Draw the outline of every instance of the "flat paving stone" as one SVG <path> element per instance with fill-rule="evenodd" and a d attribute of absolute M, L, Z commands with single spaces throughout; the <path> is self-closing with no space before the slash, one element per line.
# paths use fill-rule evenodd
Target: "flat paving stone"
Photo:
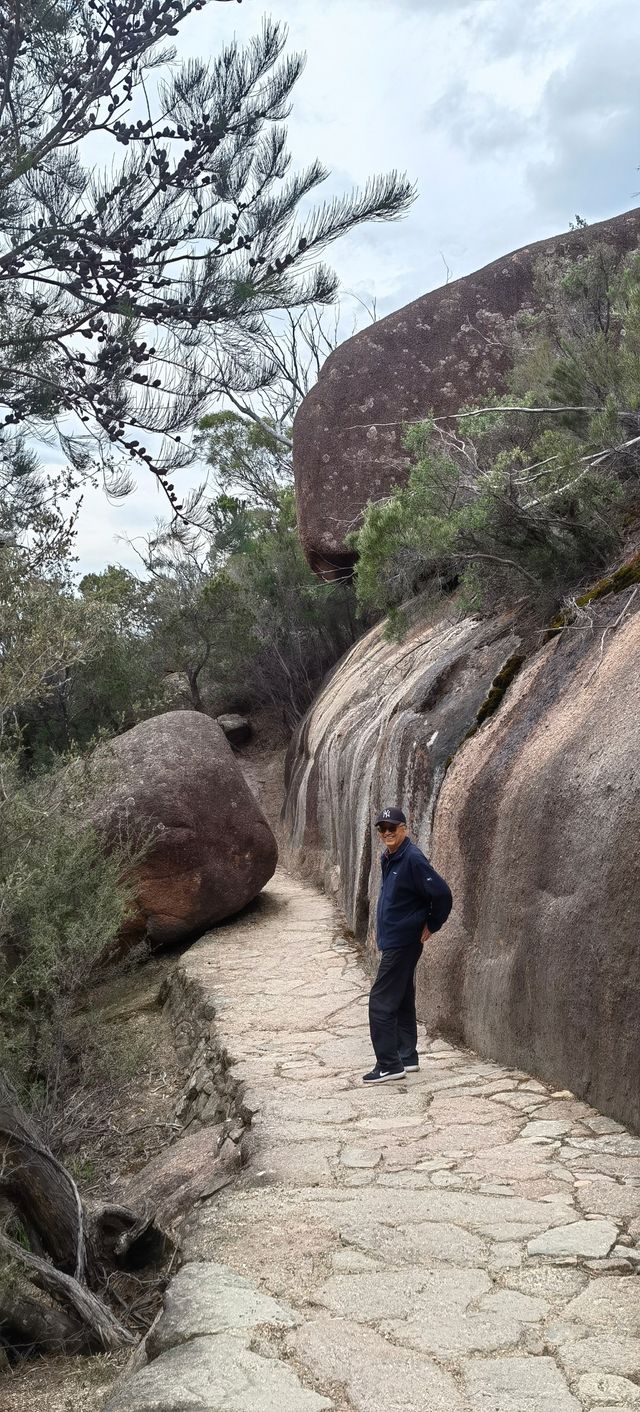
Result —
<path fill-rule="evenodd" d="M 581 1405 L 571 1393 L 566 1381 L 552 1359 L 545 1357 L 509 1357 L 465 1363 L 463 1372 L 473 1412 L 582 1412 Z"/>
<path fill-rule="evenodd" d="M 346 1147 L 340 1151 L 340 1161 L 343 1166 L 354 1169 L 362 1168 L 367 1169 L 372 1169 L 376 1167 L 382 1158 L 382 1149 L 378 1148 Z"/>
<path fill-rule="evenodd" d="M 601 1176 L 585 1182 L 576 1188 L 576 1197 L 579 1203 L 589 1209 L 610 1217 L 625 1224 L 631 1219 L 640 1215 L 640 1183 L 636 1178 L 629 1182 L 615 1180 Z"/>
<path fill-rule="evenodd" d="M 593 1117 L 588 1117 L 584 1119 L 586 1126 L 590 1128 L 593 1132 L 599 1135 L 604 1135 L 616 1133 L 624 1133 L 624 1126 L 602 1115 L 597 1115 Z"/>
<path fill-rule="evenodd" d="M 587 1258 L 605 1258 L 616 1242 L 619 1228 L 612 1222 L 607 1220 L 585 1220 L 555 1227 L 530 1240 L 528 1246 L 528 1254 L 551 1257 L 576 1256 Z"/>
<path fill-rule="evenodd" d="M 620 1157 L 640 1158 L 640 1138 L 624 1132 L 621 1134 L 605 1135 L 598 1138 L 576 1139 L 573 1144 L 578 1151 L 598 1154 L 602 1153 Z"/>
<path fill-rule="evenodd" d="M 385 1318 L 408 1318 L 419 1306 L 419 1296 L 423 1288 L 431 1281 L 435 1283 L 444 1299 L 450 1289 L 458 1292 L 460 1299 L 464 1302 L 467 1288 L 469 1293 L 465 1301 L 485 1291 L 490 1282 L 484 1272 L 458 1270 L 452 1271 L 443 1266 L 444 1275 L 440 1278 L 420 1268 L 412 1268 L 334 1275 L 317 1290 L 317 1302 L 334 1313 L 349 1317 L 355 1321 L 372 1322 Z"/>
<path fill-rule="evenodd" d="M 541 1322 L 550 1311 L 550 1306 L 546 1300 L 506 1288 L 498 1290 L 481 1298 L 479 1302 L 479 1308 L 505 1318 L 513 1318 L 524 1323 L 531 1322 Z"/>
<path fill-rule="evenodd" d="M 570 1334 L 568 1330 L 567 1341 L 558 1344 L 558 1356 L 564 1368 L 573 1376 L 592 1371 L 599 1371 L 637 1378 L 640 1374 L 640 1339 L 630 1336 L 620 1336 L 608 1333 L 591 1336 L 578 1337 L 575 1341 L 570 1341 Z"/>
<path fill-rule="evenodd" d="M 575 1297 L 587 1285 L 588 1277 L 584 1271 L 550 1265 L 528 1265 L 524 1268 L 509 1271 L 505 1278 L 505 1283 L 507 1287 L 551 1301 L 562 1301 L 563 1305 L 570 1299 Z"/>
<path fill-rule="evenodd" d="M 618 1332 L 640 1335 L 640 1279 L 634 1276 L 611 1276 L 594 1281 L 565 1308 L 564 1317 L 589 1326 L 614 1329 Z"/>
<path fill-rule="evenodd" d="M 626 1378 L 610 1374 L 586 1374 L 579 1380 L 577 1391 L 579 1398 L 590 1407 L 596 1404 L 600 1405 L 611 1404 L 618 1406 L 637 1406 L 640 1402 L 640 1386 Z"/>
<path fill-rule="evenodd" d="M 290 1327 L 297 1322 L 296 1315 L 269 1295 L 263 1293 L 247 1278 L 234 1272 L 224 1265 L 208 1262 L 193 1261 L 185 1264 L 171 1283 L 166 1295 L 164 1311 L 152 1335 L 152 1346 L 155 1354 L 195 1337 L 245 1329 L 261 1323 Z"/>
<path fill-rule="evenodd" d="M 321 1412 L 334 1406 L 333 1401 L 304 1386 L 293 1369 L 282 1361 L 264 1357 L 250 1350 L 239 1336 L 220 1335 L 214 1338 L 202 1338 L 170 1350 L 122 1384 L 107 1402 L 108 1412 Z"/>
<path fill-rule="evenodd" d="M 257 1150 L 251 1175 L 261 1173 L 260 1180 L 268 1179 L 270 1182 L 295 1185 L 301 1183 L 315 1185 L 332 1185 L 334 1181 L 329 1159 L 338 1155 L 339 1145 L 337 1140 L 332 1144 L 312 1142 L 272 1147 L 263 1144 Z"/>
<path fill-rule="evenodd" d="M 521 1132 L 520 1136 L 522 1140 L 534 1143 L 542 1140 L 553 1139 L 564 1136 L 572 1128 L 571 1120 L 541 1120 L 530 1121 Z"/>
<path fill-rule="evenodd" d="M 366 1219 L 362 1224 L 341 1224 L 340 1235 L 342 1240 L 375 1255 L 387 1267 L 407 1264 L 428 1269 L 438 1262 L 456 1265 L 477 1266 L 486 1262 L 487 1243 L 482 1238 L 452 1223 L 425 1222 L 409 1226 L 395 1226 L 367 1223 Z"/>
<path fill-rule="evenodd" d="M 529 1093 L 524 1093 L 516 1089 L 509 1091 L 499 1092 L 494 1095 L 494 1102 L 507 1106 L 515 1110 L 523 1113 L 527 1113 L 531 1110 L 532 1104 L 532 1095 Z M 542 1101 L 541 1099 L 536 1101 L 538 1107 Z"/>
<path fill-rule="evenodd" d="M 397 1341 L 448 1360 L 474 1352 L 490 1353 L 516 1345 L 522 1336 L 524 1326 L 542 1320 L 550 1308 L 545 1302 L 508 1290 L 499 1290 L 485 1294 L 478 1299 L 477 1292 L 469 1283 L 459 1279 L 456 1286 L 451 1280 L 447 1285 L 439 1281 L 424 1287 L 417 1299 L 413 1318 L 383 1323 L 382 1327 Z"/>
<path fill-rule="evenodd" d="M 460 1095 L 455 1092 L 449 1095 L 440 1093 L 434 1098 L 429 1108 L 429 1116 L 436 1127 L 461 1124 L 490 1125 L 507 1121 L 509 1116 L 497 1109 L 493 1101 L 481 1096 Z"/>
<path fill-rule="evenodd" d="M 413 1412 L 423 1408 L 425 1412 L 463 1412 L 463 1402 L 453 1377 L 428 1358 L 419 1353 L 397 1348 L 373 1331 L 345 1320 L 321 1319 L 306 1324 L 294 1337 L 291 1345 L 317 1380 L 345 1387 L 350 1407 L 359 1412 Z"/>

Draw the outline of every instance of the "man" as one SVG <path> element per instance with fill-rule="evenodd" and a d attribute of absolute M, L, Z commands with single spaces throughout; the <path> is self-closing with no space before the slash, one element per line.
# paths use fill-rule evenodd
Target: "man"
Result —
<path fill-rule="evenodd" d="M 377 1063 L 363 1078 L 367 1084 L 396 1080 L 419 1070 L 414 975 L 424 942 L 446 922 L 452 906 L 451 891 L 422 852 L 409 838 L 405 814 L 398 808 L 387 808 L 376 818 L 376 827 L 386 846 L 381 862 L 382 880 L 377 909 L 377 945 L 381 955 L 378 973 L 370 994 L 369 1007 L 370 1032 Z"/>

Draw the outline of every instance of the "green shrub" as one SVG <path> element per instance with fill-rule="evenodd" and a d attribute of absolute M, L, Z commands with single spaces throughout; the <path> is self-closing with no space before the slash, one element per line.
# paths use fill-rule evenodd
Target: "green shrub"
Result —
<path fill-rule="evenodd" d="M 123 835 L 107 854 L 96 831 L 83 817 L 87 799 L 94 796 L 97 778 L 96 767 L 79 762 L 24 783 L 15 767 L 6 761 L 2 767 L 0 885 L 0 1066 L 7 1068 L 22 1090 L 31 1083 L 49 1083 L 51 1066 L 64 1064 L 69 1037 L 68 1016 L 101 957 L 115 941 L 132 904 L 131 869 L 146 847 L 144 840 Z"/>

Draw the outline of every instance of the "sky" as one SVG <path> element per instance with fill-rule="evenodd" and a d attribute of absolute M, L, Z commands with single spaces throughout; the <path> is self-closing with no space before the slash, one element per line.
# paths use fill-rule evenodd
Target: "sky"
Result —
<path fill-rule="evenodd" d="M 577 214 L 592 223 L 640 204 L 640 87 L 637 76 L 640 29 L 640 0 L 274 0 L 268 9 L 261 0 L 242 0 L 242 5 L 211 3 L 182 26 L 177 44 L 180 57 L 212 55 L 233 35 L 245 41 L 258 29 L 265 12 L 289 27 L 289 49 L 308 55 L 288 123 L 289 143 L 296 166 L 318 157 L 332 172 L 324 190 L 329 196 L 363 183 L 369 175 L 395 168 L 407 172 L 418 188 L 417 200 L 403 221 L 361 228 L 330 249 L 329 258 L 346 292 L 376 304 L 379 318 L 446 281 L 466 274 L 511 250 L 566 229 Z M 111 506 L 100 491 L 87 493 L 79 521 L 78 551 L 84 572 L 114 562 L 141 567 L 127 541 L 149 532 L 165 508 L 150 478 L 141 473 L 135 493 L 123 502 Z M 179 487 L 199 480 L 198 468 L 185 473 Z"/>

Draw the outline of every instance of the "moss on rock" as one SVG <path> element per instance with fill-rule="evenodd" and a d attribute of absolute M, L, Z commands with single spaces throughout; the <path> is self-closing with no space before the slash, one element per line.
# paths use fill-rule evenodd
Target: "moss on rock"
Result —
<path fill-rule="evenodd" d="M 477 713 L 475 721 L 464 737 L 465 741 L 472 737 L 486 720 L 495 713 L 501 703 L 506 691 L 525 661 L 525 656 L 521 654 L 512 654 L 493 680 L 486 697 Z M 449 757 L 448 765 L 453 757 Z"/>
<path fill-rule="evenodd" d="M 640 583 L 640 552 L 611 574 L 598 581 L 585 593 L 575 599 L 576 607 L 585 607 L 612 593 L 617 594 L 627 588 Z M 553 619 L 545 636 L 545 641 L 549 641 L 575 620 L 575 608 L 568 608 Z"/>

